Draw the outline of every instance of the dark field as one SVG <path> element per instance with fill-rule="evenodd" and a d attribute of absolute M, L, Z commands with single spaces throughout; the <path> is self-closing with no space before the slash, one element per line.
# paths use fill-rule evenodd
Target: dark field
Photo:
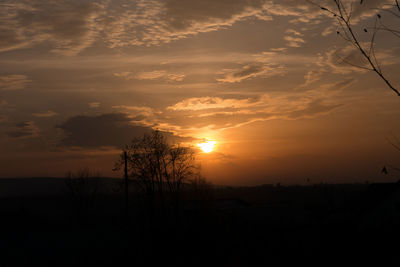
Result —
<path fill-rule="evenodd" d="M 383 266 L 400 262 L 398 248 L 400 233 L 400 184 L 351 184 L 295 186 L 219 187 L 207 185 L 194 187 L 188 185 L 179 196 L 164 195 L 151 198 L 137 191 L 135 185 L 130 184 L 129 206 L 127 215 L 121 179 L 94 179 L 79 193 L 67 187 L 64 179 L 33 178 L 29 179 L 0 179 L 0 191 L 1 251 L 0 266 L 136 266 L 159 264 L 165 265 L 204 266 L 212 265 L 227 266 L 281 266 L 289 264 L 326 265 L 340 265 L 374 263 Z"/>

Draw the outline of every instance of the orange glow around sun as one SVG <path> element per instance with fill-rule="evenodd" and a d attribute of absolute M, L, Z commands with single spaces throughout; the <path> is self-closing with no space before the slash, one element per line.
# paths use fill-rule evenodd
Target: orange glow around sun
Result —
<path fill-rule="evenodd" d="M 205 141 L 207 142 L 199 143 L 198 145 L 203 152 L 208 153 L 212 152 L 214 149 L 214 147 L 216 143 L 215 141 Z"/>

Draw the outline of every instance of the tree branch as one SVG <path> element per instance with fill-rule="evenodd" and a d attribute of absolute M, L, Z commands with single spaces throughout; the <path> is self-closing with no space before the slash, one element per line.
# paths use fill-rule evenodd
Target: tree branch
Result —
<path fill-rule="evenodd" d="M 386 84 L 397 96 L 400 96 L 399 90 L 394 87 L 391 83 L 385 76 L 382 71 L 376 58 L 374 44 L 376 32 L 380 29 L 376 27 L 376 21 L 375 23 L 374 32 L 371 41 L 369 52 L 364 49 L 360 43 L 354 31 L 350 21 L 351 17 L 352 5 L 350 13 L 347 12 L 346 8 L 341 0 L 334 0 L 336 6 L 337 12 L 331 10 L 327 8 L 308 0 L 306 1 L 316 6 L 325 11 L 337 17 L 339 24 L 343 31 L 344 36 L 341 34 L 339 34 L 342 38 L 349 42 L 357 48 L 361 53 L 371 67 L 370 69 L 364 67 L 351 64 L 350 65 L 357 67 L 374 71 Z M 397 36 L 397 31 L 387 28 L 389 27 L 384 26 L 384 29 L 388 31 Z M 398 0 L 395 0 L 396 6 L 400 12 L 400 6 Z M 349 63 L 344 60 L 344 62 Z"/>

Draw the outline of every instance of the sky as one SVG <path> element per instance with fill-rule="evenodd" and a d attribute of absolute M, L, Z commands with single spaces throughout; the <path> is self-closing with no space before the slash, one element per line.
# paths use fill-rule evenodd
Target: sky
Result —
<path fill-rule="evenodd" d="M 123 146 L 152 129 L 168 132 L 186 144 L 194 147 L 204 176 L 215 184 L 250 185 L 276 183 L 287 184 L 397 181 L 399 174 L 391 171 L 385 176 L 380 173 L 383 165 L 400 166 L 400 151 L 393 146 L 400 137 L 400 100 L 375 73 L 348 64 L 366 65 L 359 53 L 336 33 L 339 26 L 333 17 L 305 0 L 156 0 L 35 0 L 1 0 L 0 9 L 0 177 L 64 176 L 67 172 L 87 168 L 98 171 L 104 176 L 120 177 L 112 169 Z M 363 31 L 373 27 L 378 11 L 382 21 L 392 29 L 399 25 L 399 18 L 392 15 L 392 0 L 365 0 L 363 6 L 354 1 L 352 20 L 356 34 L 367 47 L 373 31 Z M 383 30 L 375 36 L 376 55 L 387 78 L 399 88 L 400 39 Z M 215 151 L 203 154 L 195 145 L 205 140 L 216 141 Z M 322 5 L 333 8 L 332 1 L 317 1 Z"/>

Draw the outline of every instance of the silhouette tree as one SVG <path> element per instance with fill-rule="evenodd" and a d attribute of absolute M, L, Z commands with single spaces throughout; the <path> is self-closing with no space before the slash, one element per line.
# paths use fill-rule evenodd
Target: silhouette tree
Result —
<path fill-rule="evenodd" d="M 170 144 L 165 136 L 161 131 L 155 130 L 149 134 L 145 134 L 140 138 L 133 139 L 131 144 L 127 145 L 121 154 L 120 159 L 116 162 L 114 170 L 119 170 L 125 165 L 125 152 L 126 158 L 128 175 L 130 179 L 136 182 L 143 188 L 147 195 L 153 198 L 157 195 L 161 201 L 164 201 L 166 192 L 177 199 L 184 183 L 198 176 L 199 169 L 195 161 L 195 155 L 193 149 L 179 144 Z"/>
<path fill-rule="evenodd" d="M 352 23 L 353 16 L 353 7 L 354 1 L 335 0 L 331 0 L 334 4 L 332 8 L 318 4 L 312 1 L 306 0 L 310 3 L 317 6 L 331 15 L 336 18 L 339 28 L 337 32 L 338 35 L 358 50 L 366 61 L 366 66 L 357 65 L 343 59 L 344 62 L 355 67 L 375 72 L 396 95 L 400 96 L 399 89 L 395 87 L 382 71 L 380 64 L 376 57 L 375 44 L 377 33 L 380 31 L 385 31 L 389 32 L 400 39 L 400 31 L 392 27 L 386 26 L 382 19 L 382 15 L 379 13 L 376 14 L 374 26 L 371 28 L 362 28 L 362 34 L 370 34 L 370 39 L 367 45 L 360 41 L 363 36 L 360 37 L 355 28 L 355 24 Z M 377 10 L 389 14 L 395 18 L 400 19 L 400 6 L 398 0 L 393 0 L 394 1 L 389 9 L 383 9 Z M 363 5 L 365 1 L 361 0 L 359 4 Z"/>

